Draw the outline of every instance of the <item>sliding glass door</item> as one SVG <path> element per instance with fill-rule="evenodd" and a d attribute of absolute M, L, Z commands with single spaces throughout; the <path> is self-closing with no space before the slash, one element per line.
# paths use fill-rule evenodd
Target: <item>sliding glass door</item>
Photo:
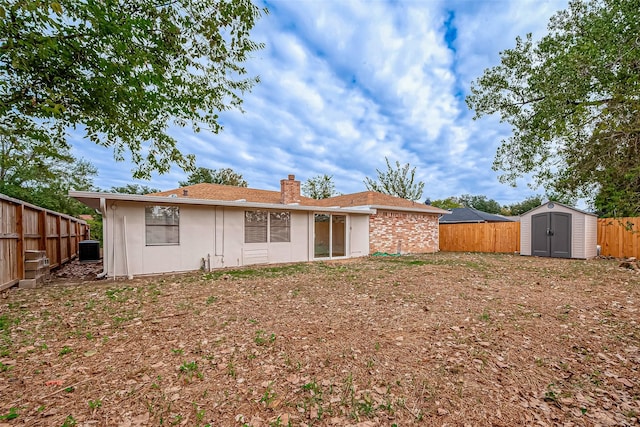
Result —
<path fill-rule="evenodd" d="M 347 255 L 346 242 L 346 215 L 321 214 L 317 213 L 314 216 L 314 258 L 324 258 L 343 257 Z"/>

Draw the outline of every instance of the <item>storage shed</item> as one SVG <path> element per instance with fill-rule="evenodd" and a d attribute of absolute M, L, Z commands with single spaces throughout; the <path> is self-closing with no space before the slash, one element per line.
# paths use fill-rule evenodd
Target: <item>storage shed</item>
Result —
<path fill-rule="evenodd" d="M 556 202 L 548 202 L 521 215 L 521 255 L 566 258 L 586 259 L 595 257 L 597 253 L 597 216 Z"/>

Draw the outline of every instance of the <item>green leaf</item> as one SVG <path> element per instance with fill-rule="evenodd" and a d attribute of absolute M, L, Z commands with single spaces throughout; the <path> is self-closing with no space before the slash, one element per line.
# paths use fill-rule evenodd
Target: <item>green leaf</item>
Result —
<path fill-rule="evenodd" d="M 52 2 L 50 5 L 51 9 L 58 15 L 62 15 L 63 11 L 62 6 L 58 3 L 56 2 Z"/>

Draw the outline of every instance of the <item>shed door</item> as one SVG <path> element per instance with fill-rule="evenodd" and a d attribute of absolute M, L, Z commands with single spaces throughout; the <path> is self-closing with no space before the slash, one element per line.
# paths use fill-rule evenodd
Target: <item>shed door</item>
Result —
<path fill-rule="evenodd" d="M 572 215 L 568 213 L 551 212 L 534 215 L 532 217 L 532 243 L 532 255 L 537 256 L 566 258 L 570 258 L 571 254 L 571 225 Z"/>

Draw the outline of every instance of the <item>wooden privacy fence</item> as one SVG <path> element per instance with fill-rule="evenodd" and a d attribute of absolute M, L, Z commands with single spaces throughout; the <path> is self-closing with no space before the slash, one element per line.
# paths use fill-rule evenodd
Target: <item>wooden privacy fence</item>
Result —
<path fill-rule="evenodd" d="M 520 222 L 497 222 L 489 223 L 473 223 L 439 224 L 439 246 L 441 251 L 462 252 L 476 252 L 509 253 L 519 252 L 520 248 Z"/>
<path fill-rule="evenodd" d="M 623 258 L 633 257 L 640 258 L 640 217 L 625 217 L 623 218 L 602 218 L 598 219 L 597 227 L 598 243 L 601 248 L 601 255 Z"/>
<path fill-rule="evenodd" d="M 520 222 L 505 222 L 503 223 L 473 223 L 443 224 L 439 225 L 441 251 L 464 252 L 495 252 L 512 253 L 520 251 Z M 601 255 L 622 258 L 635 257 L 640 259 L 640 217 L 627 217 L 623 218 L 598 218 L 597 223 L 597 243 L 601 249 Z"/>
<path fill-rule="evenodd" d="M 86 236 L 88 229 L 86 222 L 70 216 L 41 208 L 7 196 L 0 194 L 0 290 L 5 289 L 17 283 L 24 278 L 24 253 L 28 250 L 37 250 L 46 251 L 51 269 L 57 267 L 77 257 L 80 242 Z"/>

